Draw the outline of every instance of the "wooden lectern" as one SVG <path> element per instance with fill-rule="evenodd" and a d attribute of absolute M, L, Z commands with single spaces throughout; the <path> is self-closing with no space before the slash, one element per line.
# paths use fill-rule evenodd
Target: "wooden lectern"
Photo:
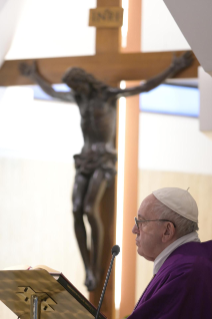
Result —
<path fill-rule="evenodd" d="M 0 271 L 0 300 L 21 319 L 77 319 L 75 318 L 84 319 L 92 319 L 95 317 L 97 310 L 68 280 L 62 273 L 50 273 L 43 269 L 33 269 L 31 270 L 4 270 Z M 100 319 L 106 319 L 106 317 L 100 313 L 98 317 Z"/>

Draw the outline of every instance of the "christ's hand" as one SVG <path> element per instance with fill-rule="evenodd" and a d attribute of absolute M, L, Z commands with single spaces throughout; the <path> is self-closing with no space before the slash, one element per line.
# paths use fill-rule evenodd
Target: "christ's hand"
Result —
<path fill-rule="evenodd" d="M 30 78 L 34 78 L 35 74 L 37 74 L 38 70 L 37 72 L 38 68 L 37 70 L 37 64 L 35 60 L 33 63 L 34 64 L 29 65 L 29 64 L 22 62 L 24 63 L 20 63 L 19 68 L 21 74 L 25 76 Z"/>
<path fill-rule="evenodd" d="M 173 66 L 176 72 L 178 72 L 190 66 L 192 63 L 194 59 L 193 60 L 193 55 L 191 51 L 188 51 L 179 57 L 176 56 L 176 54 L 174 54 L 172 62 L 172 66 Z"/>

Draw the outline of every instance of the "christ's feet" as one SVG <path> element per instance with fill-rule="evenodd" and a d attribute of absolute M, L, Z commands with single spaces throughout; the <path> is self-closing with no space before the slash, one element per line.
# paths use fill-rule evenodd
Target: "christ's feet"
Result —
<path fill-rule="evenodd" d="M 92 291 L 95 290 L 96 287 L 98 282 L 97 281 L 92 271 L 91 270 L 87 270 L 86 273 L 85 286 L 87 287 L 88 291 Z"/>

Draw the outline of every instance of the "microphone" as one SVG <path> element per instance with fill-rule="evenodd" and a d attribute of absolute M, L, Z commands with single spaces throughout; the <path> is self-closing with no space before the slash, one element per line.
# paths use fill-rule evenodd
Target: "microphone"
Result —
<path fill-rule="evenodd" d="M 107 285 L 112 268 L 113 264 L 113 262 L 115 258 L 119 253 L 120 251 L 120 247 L 118 245 L 114 245 L 112 248 L 112 256 L 108 271 L 106 277 L 105 281 L 101 295 L 98 306 L 97 311 L 95 318 L 96 319 L 98 319 L 98 317 L 103 300 L 105 293 Z"/>
<path fill-rule="evenodd" d="M 112 256 L 114 253 L 116 257 L 118 255 L 120 251 L 120 247 L 118 245 L 114 245 L 112 248 Z"/>

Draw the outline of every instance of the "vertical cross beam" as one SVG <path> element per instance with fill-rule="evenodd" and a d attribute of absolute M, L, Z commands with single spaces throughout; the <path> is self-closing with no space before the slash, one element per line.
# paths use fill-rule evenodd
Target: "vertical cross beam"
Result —
<path fill-rule="evenodd" d="M 111 257 L 111 249 L 115 242 L 115 224 L 116 226 L 115 217 L 115 182 L 109 189 L 107 189 L 101 202 L 100 211 L 104 229 L 104 241 L 102 261 L 102 271 L 103 269 L 102 279 L 99 285 L 95 291 L 90 293 L 89 300 L 97 307 L 99 300 L 104 283 L 106 277 L 107 271 Z M 113 53 L 115 54 L 119 53 L 121 44 L 121 28 L 96 28 L 96 55 L 104 54 L 104 55 Z M 113 318 L 115 313 L 114 295 L 115 289 L 115 273 L 113 268 L 110 279 L 108 283 L 107 288 L 101 310 L 108 318 Z M 121 7 L 122 0 L 97 0 L 97 8 L 104 7 Z M 107 84 L 111 86 L 117 87 L 120 83 L 108 82 Z"/>
<path fill-rule="evenodd" d="M 120 51 L 121 41 L 121 29 L 119 28 L 97 28 L 96 31 L 96 54 L 107 53 L 117 53 Z M 104 7 L 121 7 L 122 0 L 97 0 L 97 8 Z"/>

